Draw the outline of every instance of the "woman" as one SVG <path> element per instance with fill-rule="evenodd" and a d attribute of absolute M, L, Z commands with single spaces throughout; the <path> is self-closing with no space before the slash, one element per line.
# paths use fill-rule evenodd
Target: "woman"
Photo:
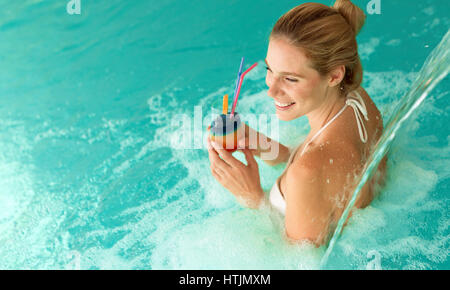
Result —
<path fill-rule="evenodd" d="M 269 198 L 271 205 L 285 215 L 286 236 L 292 240 L 307 240 L 318 245 L 324 244 L 337 223 L 359 180 L 357 179 L 375 144 L 382 134 L 383 126 L 381 114 L 366 92 L 360 85 L 362 81 L 362 68 L 357 50 L 356 36 L 364 24 L 365 16 L 362 10 L 347 0 L 337 0 L 333 7 L 315 3 L 305 3 L 290 10 L 277 21 L 271 33 L 266 60 L 267 68 L 266 83 L 269 88 L 268 95 L 273 98 L 278 118 L 284 121 L 289 121 L 306 115 L 311 129 L 304 142 L 293 150 L 273 140 L 269 140 L 270 146 L 279 146 L 279 154 L 274 160 L 263 160 L 271 166 L 287 161 L 286 168 L 271 189 Z M 261 150 L 257 143 L 255 150 L 250 150 L 247 137 L 243 151 L 247 161 L 247 165 L 234 158 L 230 153 L 207 140 L 212 174 L 218 181 L 248 207 L 258 208 L 266 198 L 261 186 L 257 163 L 254 156 L 261 156 Z M 364 208 L 371 202 L 378 189 L 377 185 L 383 183 L 386 164 L 386 156 L 373 177 L 363 188 L 354 206 Z"/>

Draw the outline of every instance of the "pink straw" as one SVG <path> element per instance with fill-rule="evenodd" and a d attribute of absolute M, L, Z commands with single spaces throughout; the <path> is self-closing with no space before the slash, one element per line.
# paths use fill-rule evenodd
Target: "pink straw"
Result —
<path fill-rule="evenodd" d="M 245 75 L 255 67 L 258 63 L 255 63 L 241 75 L 239 84 L 235 98 L 233 104 L 231 113 L 231 117 L 233 117 L 238 98 L 240 91 L 243 80 Z"/>

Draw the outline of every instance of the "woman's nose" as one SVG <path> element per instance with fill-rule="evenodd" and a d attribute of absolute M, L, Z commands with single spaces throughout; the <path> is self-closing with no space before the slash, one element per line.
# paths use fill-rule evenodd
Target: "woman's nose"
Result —
<path fill-rule="evenodd" d="M 268 96 L 273 98 L 279 94 L 280 89 L 278 84 L 277 81 L 273 80 L 270 82 L 268 82 L 266 83 L 269 88 L 267 92 Z"/>

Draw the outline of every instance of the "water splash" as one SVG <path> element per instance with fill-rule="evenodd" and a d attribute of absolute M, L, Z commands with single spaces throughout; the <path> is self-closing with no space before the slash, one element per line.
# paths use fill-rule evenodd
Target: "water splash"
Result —
<path fill-rule="evenodd" d="M 350 212 L 362 188 L 375 172 L 379 164 L 389 149 L 397 133 L 400 129 L 402 125 L 418 107 L 440 81 L 447 76 L 450 70 L 450 31 L 449 29 L 439 44 L 428 57 L 409 91 L 401 100 L 391 116 L 383 133 L 380 139 L 375 146 L 375 150 L 366 164 L 363 170 L 361 179 L 340 219 L 320 264 L 320 268 L 324 268 L 333 249 L 338 239 Z"/>

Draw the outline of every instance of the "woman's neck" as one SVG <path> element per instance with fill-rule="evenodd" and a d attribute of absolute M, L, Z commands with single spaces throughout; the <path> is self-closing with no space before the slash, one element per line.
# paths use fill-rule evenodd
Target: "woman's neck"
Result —
<path fill-rule="evenodd" d="M 312 137 L 332 118 L 341 110 L 345 103 L 345 98 L 343 98 L 338 90 L 328 90 L 328 95 L 323 103 L 317 108 L 306 115 L 308 119 L 311 128 L 310 133 Z"/>

